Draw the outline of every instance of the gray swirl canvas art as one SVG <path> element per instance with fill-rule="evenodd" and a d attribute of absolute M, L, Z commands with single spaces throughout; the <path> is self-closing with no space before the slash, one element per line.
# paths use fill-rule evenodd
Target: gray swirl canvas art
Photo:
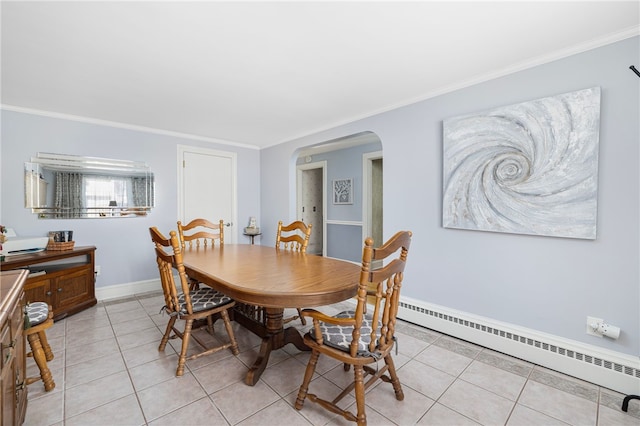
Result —
<path fill-rule="evenodd" d="M 450 228 L 585 239 L 596 239 L 597 189 L 600 107 L 600 87 L 587 89 L 498 108 L 477 114 L 455 117 L 443 121 L 443 227 Z"/>

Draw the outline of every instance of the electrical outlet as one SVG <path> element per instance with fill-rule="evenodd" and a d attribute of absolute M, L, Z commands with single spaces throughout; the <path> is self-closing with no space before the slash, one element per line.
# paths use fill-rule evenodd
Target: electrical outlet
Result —
<path fill-rule="evenodd" d="M 600 324 L 604 322 L 604 320 L 599 318 L 591 317 L 587 317 L 586 333 L 589 335 L 592 335 L 603 338 L 602 334 L 601 334 L 594 330 L 593 324 Z M 597 329 L 597 325 L 595 328 Z"/>
<path fill-rule="evenodd" d="M 101 267 L 100 265 L 96 265 L 95 268 L 95 275 L 98 276 L 101 274 Z"/>

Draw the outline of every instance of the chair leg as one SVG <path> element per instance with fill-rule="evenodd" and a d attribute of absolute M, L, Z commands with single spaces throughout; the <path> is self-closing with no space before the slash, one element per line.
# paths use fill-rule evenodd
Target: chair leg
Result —
<path fill-rule="evenodd" d="M 164 351 L 167 343 L 168 343 L 169 338 L 172 331 L 177 318 L 175 316 L 171 316 L 169 320 L 164 334 L 161 340 L 158 351 Z"/>
<path fill-rule="evenodd" d="M 365 401 L 364 374 L 364 370 L 362 365 L 354 365 L 354 375 L 355 379 L 354 382 L 355 387 L 354 390 L 356 399 L 357 413 L 357 424 L 361 426 L 366 426 Z"/>
<path fill-rule="evenodd" d="M 307 395 L 308 389 L 309 384 L 313 375 L 315 371 L 320 353 L 316 351 L 313 351 L 305 371 L 303 382 L 300 387 L 299 392 L 295 403 L 295 407 L 298 411 L 302 409 Z"/>
<path fill-rule="evenodd" d="M 38 333 L 34 333 L 27 336 L 34 359 L 40 371 L 40 377 L 44 384 L 45 391 L 49 391 L 56 387 L 52 376 L 47 364 L 46 356 L 42 347 Z M 39 379 L 27 379 L 27 385 L 36 381 Z"/>
<path fill-rule="evenodd" d="M 402 401 L 404 398 L 403 390 L 402 389 L 399 378 L 398 378 L 393 360 L 389 353 L 384 359 L 385 362 L 388 368 L 389 373 L 397 401 Z"/>
<path fill-rule="evenodd" d="M 233 354 L 237 356 L 239 354 L 239 350 L 237 342 L 233 330 L 227 310 L 224 310 L 220 312 L 222 318 L 228 335 L 231 343 L 231 350 Z"/>
<path fill-rule="evenodd" d="M 198 280 L 194 279 L 190 279 L 190 290 L 192 291 L 196 291 L 198 288 L 199 290 L 199 284 Z"/>
<path fill-rule="evenodd" d="M 38 333 L 41 344 L 45 354 L 46 359 L 48 362 L 53 360 L 54 356 L 54 355 L 48 342 L 45 331 L 43 330 Z"/>
<path fill-rule="evenodd" d="M 303 326 L 307 324 L 306 319 L 302 314 L 302 310 L 299 308 L 297 308 L 298 315 Z"/>
<path fill-rule="evenodd" d="M 213 322 L 212 316 L 211 315 L 206 318 L 207 322 L 207 327 L 209 334 L 214 335 L 214 331 Z"/>
<path fill-rule="evenodd" d="M 182 376 L 184 372 L 184 368 L 186 361 L 186 355 L 188 350 L 188 346 L 190 338 L 193 321 L 193 319 L 185 320 L 185 328 L 182 337 L 182 341 L 181 352 L 179 356 L 178 364 L 176 372 L 176 376 Z"/>

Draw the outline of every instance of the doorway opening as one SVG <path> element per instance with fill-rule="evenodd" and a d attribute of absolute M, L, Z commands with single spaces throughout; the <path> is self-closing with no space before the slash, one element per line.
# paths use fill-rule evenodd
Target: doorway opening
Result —
<path fill-rule="evenodd" d="M 368 153 L 363 155 L 363 240 L 369 236 L 373 238 L 375 247 L 380 246 L 383 242 L 383 162 L 382 151 Z"/>
<path fill-rule="evenodd" d="M 325 172 L 327 164 L 326 161 L 316 162 L 297 166 L 297 216 L 299 220 L 312 225 L 311 234 L 307 248 L 307 253 L 326 256 L 324 243 L 325 237 L 326 195 L 326 187 Z"/>
<path fill-rule="evenodd" d="M 383 236 L 383 194 L 382 189 L 383 175 L 382 142 L 374 132 L 364 132 L 305 148 L 299 151 L 296 163 L 296 219 L 313 224 L 312 233 L 307 252 L 357 262 L 361 260 L 363 242 L 367 236 L 373 236 L 375 244 L 381 244 Z M 348 202 L 334 202 L 333 183 L 342 180 L 353 182 Z"/>

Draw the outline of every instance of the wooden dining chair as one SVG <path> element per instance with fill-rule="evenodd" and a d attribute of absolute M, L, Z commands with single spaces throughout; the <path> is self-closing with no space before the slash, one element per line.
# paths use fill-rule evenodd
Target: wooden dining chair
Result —
<path fill-rule="evenodd" d="M 278 226 L 275 245 L 276 249 L 293 250 L 293 251 L 306 252 L 311 233 L 312 224 L 308 224 L 308 225 L 301 221 L 295 221 L 287 225 L 283 225 L 283 221 L 279 221 Z"/>
<path fill-rule="evenodd" d="M 305 344 L 311 348 L 312 352 L 295 404 L 296 409 L 301 410 L 306 398 L 326 409 L 360 425 L 366 425 L 365 402 L 365 391 L 379 379 L 392 385 L 397 400 L 402 401 L 404 396 L 391 354 L 396 339 L 394 333 L 400 293 L 405 266 L 412 235 L 411 231 L 402 231 L 397 233 L 380 247 L 374 249 L 372 238 L 367 238 L 363 249 L 362 264 L 355 311 L 345 311 L 331 317 L 313 309 L 304 309 L 301 314 L 313 319 L 313 327 L 304 337 Z M 321 353 L 344 363 L 345 371 L 354 366 L 354 381 L 331 401 L 323 399 L 307 391 Z M 341 409 L 336 403 L 355 389 L 357 414 Z M 373 261 L 386 260 L 385 265 L 374 270 L 371 265 Z M 373 297 L 375 301 L 372 306 L 367 306 L 367 296 Z M 384 366 L 378 366 L 378 360 L 384 360 Z"/>
<path fill-rule="evenodd" d="M 183 376 L 185 362 L 206 355 L 230 348 L 234 355 L 239 355 L 238 347 L 228 314 L 228 310 L 236 304 L 232 299 L 210 287 L 205 287 L 191 290 L 184 266 L 181 245 L 176 232 L 172 230 L 168 239 L 158 231 L 157 227 L 150 227 L 150 232 L 155 248 L 156 255 L 165 301 L 163 311 L 170 316 L 166 329 L 159 346 L 159 351 L 164 351 L 170 337 L 178 337 L 182 340 L 182 344 L 175 376 Z M 209 347 L 196 335 L 192 333 L 193 321 L 207 319 L 203 323 L 213 335 L 213 323 L 212 316 L 219 314 L 223 321 L 230 341 L 218 346 Z M 187 352 L 191 336 L 204 349 L 200 352 L 187 357 Z M 176 326 L 177 319 L 185 321 L 184 330 L 179 330 Z M 175 282 L 174 269 L 178 271 L 179 283 Z"/>
<path fill-rule="evenodd" d="M 312 228 L 312 224 L 308 224 L 308 225 L 301 221 L 295 221 L 287 225 L 283 225 L 283 221 L 279 221 L 276 238 L 276 249 L 296 251 L 305 253 L 307 248 L 311 233 Z M 299 318 L 304 326 L 306 324 L 306 320 L 301 313 L 301 308 L 296 308 L 299 314 L 284 319 L 284 323 L 287 323 Z"/>
<path fill-rule="evenodd" d="M 179 239 L 183 250 L 188 247 L 191 248 L 209 247 L 213 248 L 217 244 L 220 246 L 224 245 L 224 222 L 221 218 L 217 224 L 203 218 L 196 218 L 184 226 L 181 221 L 177 221 Z"/>
<path fill-rule="evenodd" d="M 216 240 L 218 246 L 224 246 L 224 222 L 221 218 L 217 224 L 203 218 L 195 218 L 184 226 L 181 221 L 177 221 L 178 234 L 183 252 L 186 248 L 206 249 L 216 247 Z M 189 278 L 191 289 L 194 290 L 200 286 L 197 280 Z"/>

